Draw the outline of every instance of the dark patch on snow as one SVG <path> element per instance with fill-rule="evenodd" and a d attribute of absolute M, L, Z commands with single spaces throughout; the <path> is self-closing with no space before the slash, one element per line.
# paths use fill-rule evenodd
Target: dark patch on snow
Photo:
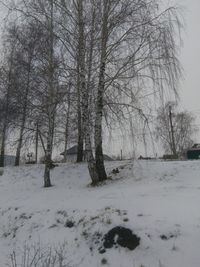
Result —
<path fill-rule="evenodd" d="M 22 213 L 19 217 L 19 219 L 27 220 L 32 218 L 32 215 L 27 215 L 26 213 Z"/>
<path fill-rule="evenodd" d="M 69 220 L 67 220 L 65 224 L 65 227 L 70 228 L 74 227 L 74 223 L 75 224 L 73 221 Z"/>
<path fill-rule="evenodd" d="M 64 210 L 58 210 L 57 213 L 58 215 L 62 215 L 63 217 L 67 217 L 68 215 L 66 211 Z"/>
<path fill-rule="evenodd" d="M 140 238 L 134 234 L 133 233 L 130 229 L 124 227 L 118 226 L 112 229 L 104 236 L 104 240 L 103 245 L 104 249 L 112 248 L 112 247 L 116 245 L 120 245 L 122 247 L 129 248 L 127 249 L 134 250 L 140 243 Z M 102 253 L 102 248 L 98 251 L 101 253 Z"/>
<path fill-rule="evenodd" d="M 112 174 L 118 174 L 119 173 L 119 169 L 117 168 L 112 170 Z"/>
<path fill-rule="evenodd" d="M 175 237 L 177 236 L 173 234 L 166 235 L 162 234 L 164 235 L 160 235 L 160 238 L 165 241 Z"/>
<path fill-rule="evenodd" d="M 89 236 L 88 232 L 85 230 L 82 232 L 82 237 L 83 235 L 86 240 L 87 240 Z"/>
<path fill-rule="evenodd" d="M 99 251 L 100 254 L 103 254 L 107 251 L 103 248 L 100 248 Z"/>
<path fill-rule="evenodd" d="M 53 225 L 49 226 L 49 229 L 55 228 L 59 226 L 56 224 L 51 224 Z"/>
<path fill-rule="evenodd" d="M 103 258 L 101 261 L 102 266 L 103 265 L 106 265 L 108 263 L 107 259 Z"/>

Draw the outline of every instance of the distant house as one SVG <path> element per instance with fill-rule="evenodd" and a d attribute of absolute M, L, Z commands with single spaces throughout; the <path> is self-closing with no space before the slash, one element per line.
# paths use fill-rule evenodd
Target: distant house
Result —
<path fill-rule="evenodd" d="M 164 154 L 163 157 L 164 160 L 174 160 L 178 159 L 178 155 L 168 154 Z"/>
<path fill-rule="evenodd" d="M 191 148 L 187 150 L 186 155 L 187 155 L 187 159 L 200 159 L 200 144 L 194 144 Z"/>
<path fill-rule="evenodd" d="M 11 155 L 5 155 L 4 158 L 4 166 L 14 166 L 15 164 L 15 156 Z"/>
<path fill-rule="evenodd" d="M 105 154 L 102 156 L 104 156 L 104 160 L 107 161 L 114 161 L 112 160 L 114 159 L 109 156 Z"/>
<path fill-rule="evenodd" d="M 67 150 L 67 161 L 70 162 L 76 162 L 77 158 L 78 148 L 78 146 L 76 145 L 72 147 Z M 84 159 L 85 161 L 85 151 L 83 151 Z M 64 152 L 63 152 L 59 155 L 64 156 Z"/>
<path fill-rule="evenodd" d="M 78 148 L 78 146 L 76 145 L 72 147 L 67 150 L 67 162 L 76 162 L 77 158 Z M 104 156 L 104 160 L 107 161 L 112 161 L 113 159 L 107 155 L 105 153 Z M 86 155 L 85 149 L 83 152 L 83 161 L 86 161 L 85 155 Z M 64 156 L 64 152 L 63 151 L 60 155 Z"/>

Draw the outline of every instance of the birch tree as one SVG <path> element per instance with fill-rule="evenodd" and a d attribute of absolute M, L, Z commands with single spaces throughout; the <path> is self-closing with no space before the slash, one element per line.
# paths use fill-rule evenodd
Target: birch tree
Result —
<path fill-rule="evenodd" d="M 41 2 L 42 1 L 34 2 L 30 1 L 26 2 L 22 1 L 18 7 L 15 9 L 22 14 L 26 19 L 30 21 L 30 18 L 38 22 L 43 32 L 43 36 L 40 40 L 40 45 L 39 50 L 37 56 L 37 71 L 39 83 L 39 87 L 36 91 L 37 109 L 41 116 L 43 116 L 45 122 L 45 133 L 42 137 L 41 128 L 39 129 L 40 137 L 43 147 L 45 154 L 44 187 L 51 187 L 50 173 L 52 162 L 52 156 L 55 125 L 56 110 L 59 98 L 58 95 L 58 79 L 57 56 L 55 52 L 56 41 L 55 28 L 55 15 L 56 11 L 55 9 L 54 0 L 48 0 Z M 44 135 L 46 142 L 46 146 L 44 143 Z"/>
<path fill-rule="evenodd" d="M 98 178 L 97 173 L 96 166 L 92 150 L 91 138 L 90 133 L 91 126 L 89 120 L 89 100 L 91 97 L 91 90 L 90 86 L 93 55 L 94 35 L 94 24 L 96 15 L 96 11 L 94 7 L 92 7 L 92 21 L 90 35 L 89 55 L 87 76 L 88 76 L 87 83 L 86 80 L 86 70 L 85 61 L 86 47 L 84 31 L 83 5 L 83 0 L 78 0 L 79 34 L 79 48 L 80 70 L 80 81 L 82 96 L 83 118 L 83 129 L 85 142 L 85 146 L 86 158 L 88 162 L 88 167 L 90 175 L 92 179 L 92 183 L 95 184 L 98 182 Z"/>
<path fill-rule="evenodd" d="M 33 74 L 34 60 L 36 49 L 36 43 L 40 40 L 38 40 L 40 32 L 38 30 L 38 25 L 31 22 L 32 23 L 11 27 L 9 30 L 10 39 L 14 42 L 16 47 L 16 51 L 14 56 L 15 74 L 16 77 L 15 84 L 12 85 L 15 89 L 13 93 L 16 103 L 18 107 L 18 116 L 19 114 L 18 121 L 14 124 L 16 125 L 16 129 L 19 128 L 19 137 L 17 147 L 15 165 L 18 166 L 20 161 L 20 156 L 24 137 L 24 133 L 28 116 L 31 108 L 30 101 L 30 93 L 33 97 L 32 91 L 35 84 L 34 81 L 36 77 Z"/>
<path fill-rule="evenodd" d="M 115 101 L 111 102 L 109 106 L 120 106 L 123 113 L 128 110 L 137 113 L 143 113 L 141 109 L 136 106 L 137 102 L 138 88 L 140 93 L 148 93 L 148 88 L 159 91 L 161 97 L 166 89 L 174 93 L 180 74 L 180 65 L 177 56 L 176 34 L 179 30 L 181 26 L 175 7 L 170 7 L 162 11 L 158 1 L 101 1 L 102 9 L 100 48 L 99 75 L 95 114 L 95 146 L 96 166 L 98 171 L 99 181 L 107 178 L 103 161 L 102 142 L 102 125 L 103 111 L 106 101 L 105 96 L 109 97 L 114 96 Z"/>

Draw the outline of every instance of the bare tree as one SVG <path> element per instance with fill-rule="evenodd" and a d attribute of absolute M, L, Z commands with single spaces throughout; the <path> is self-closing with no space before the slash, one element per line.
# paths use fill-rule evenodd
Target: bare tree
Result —
<path fill-rule="evenodd" d="M 19 129 L 19 137 L 17 147 L 15 165 L 18 166 L 20 161 L 20 156 L 23 143 L 24 134 L 28 115 L 30 115 L 30 98 L 32 95 L 32 91 L 34 87 L 35 83 L 35 77 L 33 74 L 33 64 L 38 42 L 40 37 L 40 33 L 38 30 L 38 24 L 35 24 L 33 20 L 31 23 L 27 23 L 16 26 L 17 25 L 11 26 L 8 30 L 10 38 L 15 45 L 16 49 L 13 58 L 14 66 L 14 70 L 16 78 L 13 85 L 14 89 L 13 95 L 15 98 L 17 108 L 19 117 L 15 123 L 15 127 Z"/>
<path fill-rule="evenodd" d="M 98 171 L 99 181 L 106 179 L 106 174 L 103 161 L 102 135 L 103 112 L 105 105 L 109 106 L 110 110 L 114 111 L 113 107 L 118 106 L 118 110 L 124 115 L 127 111 L 137 113 L 145 119 L 144 112 L 137 104 L 139 96 L 143 94 L 148 94 L 148 90 L 152 88 L 154 92 L 158 90 L 162 97 L 164 90 L 171 90 L 176 93 L 175 90 L 177 82 L 180 76 L 180 65 L 177 58 L 176 33 L 181 26 L 177 13 L 176 8 L 172 7 L 161 11 L 158 1 L 103 1 L 99 1 L 102 12 L 101 15 L 101 32 L 99 40 L 100 53 L 99 62 L 99 74 L 97 90 L 95 113 L 95 146 L 96 166 Z"/>
<path fill-rule="evenodd" d="M 92 22 L 91 26 L 89 48 L 90 50 L 88 62 L 88 73 L 87 71 L 88 76 L 87 83 L 86 80 L 86 73 L 85 58 L 86 44 L 84 38 L 84 31 L 83 8 L 83 2 L 84 1 L 80 0 L 78 1 L 79 19 L 79 46 L 80 68 L 80 80 L 82 96 L 83 118 L 83 129 L 85 141 L 85 146 L 86 156 L 88 163 L 88 167 L 90 175 L 92 179 L 92 183 L 95 184 L 98 182 L 97 170 L 92 150 L 91 138 L 90 133 L 91 126 L 89 120 L 89 99 L 91 99 L 91 90 L 90 86 L 91 78 L 91 73 L 93 56 L 94 34 L 94 29 L 95 23 L 94 25 L 96 15 L 96 11 L 94 7 L 92 7 Z"/>
<path fill-rule="evenodd" d="M 58 78 L 59 74 L 58 67 L 58 51 L 55 52 L 57 43 L 55 32 L 55 14 L 56 12 L 54 2 L 53 0 L 47 0 L 43 2 L 37 2 L 27 1 L 26 4 L 23 0 L 15 9 L 22 14 L 22 15 L 26 20 L 28 24 L 32 21 L 37 22 L 39 26 L 38 29 L 43 32 L 41 38 L 37 41 L 38 45 L 36 57 L 34 59 L 34 67 L 36 68 L 38 83 L 38 87 L 35 91 L 35 99 L 31 103 L 38 118 L 43 119 L 43 123 L 41 125 L 36 118 L 34 127 L 37 128 L 45 154 L 44 187 L 51 187 L 50 172 L 52 164 L 52 156 L 55 127 L 55 122 L 57 107 L 60 97 L 58 93 L 59 87 L 59 82 Z M 31 45 L 31 49 L 33 49 L 34 45 Z"/>
<path fill-rule="evenodd" d="M 184 152 L 184 150 L 188 148 L 194 143 L 193 139 L 198 130 L 195 124 L 195 118 L 190 112 L 186 111 L 177 111 L 177 104 L 171 102 L 167 102 L 164 107 L 159 108 L 157 117 L 156 126 L 156 136 L 162 143 L 166 153 L 170 153 L 174 154 L 174 149 L 179 156 Z M 173 139 L 172 136 L 172 131 L 171 124 L 173 127 Z"/>

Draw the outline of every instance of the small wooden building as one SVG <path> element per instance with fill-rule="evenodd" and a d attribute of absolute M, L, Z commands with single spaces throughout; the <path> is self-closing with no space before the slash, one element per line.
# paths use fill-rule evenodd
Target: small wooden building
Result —
<path fill-rule="evenodd" d="M 67 162 L 76 162 L 77 158 L 78 149 L 77 145 L 76 145 L 72 147 L 67 150 Z M 107 155 L 105 153 L 104 156 L 104 160 L 107 161 L 112 161 L 113 159 Z M 83 154 L 83 161 L 86 161 L 86 156 L 85 158 L 86 154 L 84 149 Z M 64 156 L 64 152 L 63 151 L 60 155 Z"/>
<path fill-rule="evenodd" d="M 195 144 L 189 149 L 188 148 L 186 155 L 187 153 L 187 159 L 200 159 L 200 144 Z"/>
<path fill-rule="evenodd" d="M 4 158 L 4 166 L 14 166 L 15 164 L 15 159 L 16 157 L 12 155 L 5 155 Z"/>
<path fill-rule="evenodd" d="M 76 145 L 72 147 L 67 150 L 67 162 L 76 162 L 77 158 L 78 148 L 78 146 Z M 83 160 L 85 161 L 85 151 L 83 151 L 83 158 L 84 158 Z M 64 156 L 64 152 L 63 151 L 60 155 Z"/>

